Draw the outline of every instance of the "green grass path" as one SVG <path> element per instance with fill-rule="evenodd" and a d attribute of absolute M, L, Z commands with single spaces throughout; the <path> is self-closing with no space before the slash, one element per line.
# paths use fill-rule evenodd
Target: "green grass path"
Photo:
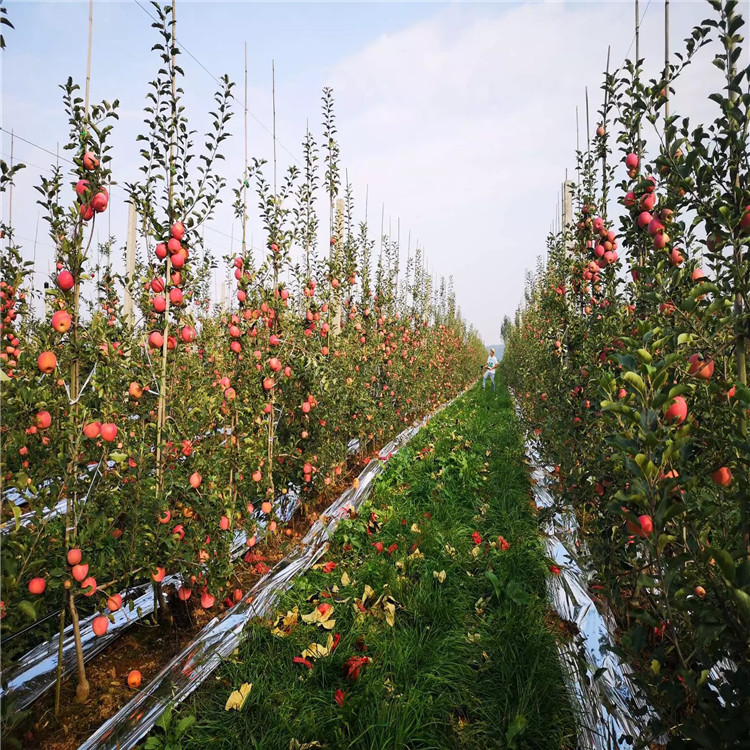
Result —
<path fill-rule="evenodd" d="M 390 462 L 358 517 L 341 523 L 321 566 L 298 579 L 276 609 L 292 623 L 274 633 L 272 621 L 254 623 L 244 644 L 173 717 L 166 731 L 157 728 L 145 747 L 287 750 L 293 748 L 424 750 L 458 748 L 561 748 L 574 746 L 574 723 L 562 680 L 554 637 L 545 625 L 545 576 L 549 574 L 530 499 L 528 477 L 523 462 L 523 444 L 507 390 L 498 376 L 498 395 L 477 386 L 438 416 Z M 253 686 L 241 710 L 224 710 L 228 696 L 245 682 Z M 335 647 L 329 655 L 302 655 L 313 643 L 327 648 L 330 636 Z M 301 617 L 317 611 L 321 624 L 304 622 Z"/>

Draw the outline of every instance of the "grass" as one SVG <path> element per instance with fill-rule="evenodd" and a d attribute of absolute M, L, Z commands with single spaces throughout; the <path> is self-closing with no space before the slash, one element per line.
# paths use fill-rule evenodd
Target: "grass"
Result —
<path fill-rule="evenodd" d="M 270 750 L 306 747 L 411 750 L 462 748 L 562 748 L 575 746 L 574 718 L 564 689 L 554 637 L 544 624 L 547 565 L 531 504 L 520 435 L 506 388 L 498 376 L 498 395 L 477 387 L 437 417 L 390 462 L 358 517 L 342 522 L 322 563 L 336 563 L 336 568 L 316 569 L 299 578 L 278 604 L 278 615 L 297 609 L 301 617 L 324 603 L 334 605 L 332 630 L 300 621 L 283 637 L 272 634 L 273 622 L 255 622 L 242 646 L 180 710 L 167 731 L 155 730 L 146 746 L 164 747 L 180 718 L 195 716 L 195 722 L 172 747 Z M 307 659 L 313 668 L 292 661 L 313 643 L 326 645 L 329 632 L 341 637 L 331 655 Z M 244 683 L 253 683 L 251 693 L 240 711 L 225 711 L 228 695 Z M 353 680 L 344 676 L 349 658 L 370 658 Z M 388 624 L 384 604 L 395 603 L 393 625 Z M 362 598 L 367 584 L 374 590 L 361 609 L 355 601 Z M 336 690 L 345 692 L 342 706 L 335 701 Z M 511 545 L 504 551 L 498 541 L 499 534 Z"/>

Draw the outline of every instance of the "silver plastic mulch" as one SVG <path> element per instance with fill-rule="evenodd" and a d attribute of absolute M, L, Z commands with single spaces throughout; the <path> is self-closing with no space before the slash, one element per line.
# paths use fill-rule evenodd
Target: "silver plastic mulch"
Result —
<path fill-rule="evenodd" d="M 627 747 L 644 734 L 649 720 L 654 717 L 653 710 L 638 696 L 629 676 L 631 671 L 627 664 L 622 664 L 610 650 L 614 643 L 613 635 L 615 624 L 611 615 L 600 613 L 587 589 L 594 572 L 584 563 L 580 553 L 579 526 L 574 511 L 555 512 L 542 528 L 548 556 L 560 568 L 560 574 L 548 579 L 548 599 L 561 618 L 577 625 L 578 633 L 572 641 L 557 643 L 570 698 L 576 701 L 578 718 L 578 747 L 582 750 L 616 750 Z M 548 470 L 543 461 L 538 441 L 530 437 L 525 444 L 532 471 L 534 499 L 538 508 L 555 507 Z"/>
<path fill-rule="evenodd" d="M 30 650 L 14 664 L 3 670 L 0 701 L 14 700 L 17 709 L 24 709 L 40 697 L 55 684 L 58 659 L 59 637 L 59 633 Z M 117 611 L 109 614 L 112 620 L 105 635 L 98 638 L 93 632 L 92 623 L 98 612 L 80 620 L 80 629 L 84 662 L 89 661 L 107 647 L 137 621 L 151 615 L 155 607 L 152 585 L 148 583 L 132 587 L 120 592 L 124 605 Z M 66 678 L 77 669 L 73 626 L 68 624 L 63 633 L 62 678 Z M 283 523 L 291 518 L 299 502 L 299 494 L 295 488 L 291 487 L 276 500 L 275 514 Z M 246 550 L 247 535 L 245 531 L 235 531 L 230 552 L 232 560 L 237 560 Z M 257 525 L 256 537 L 260 542 L 265 534 L 264 516 L 256 510 L 255 517 Z M 165 590 L 172 585 L 179 589 L 183 579 L 178 575 L 165 576 L 162 585 Z"/>
<path fill-rule="evenodd" d="M 168 663 L 152 681 L 116 714 L 106 721 L 78 750 L 130 750 L 150 730 L 166 709 L 186 699 L 244 640 L 246 626 L 252 619 L 265 616 L 272 611 L 281 593 L 288 589 L 294 578 L 310 569 L 326 551 L 331 537 L 340 520 L 361 505 L 370 494 L 376 478 L 383 470 L 386 462 L 402 447 L 411 440 L 434 415 L 453 403 L 454 399 L 420 422 L 406 429 L 380 451 L 378 460 L 371 461 L 359 475 L 358 486 L 349 488 L 329 506 L 291 553 L 273 567 L 221 620 L 215 619 L 208 623 L 189 646 Z"/>

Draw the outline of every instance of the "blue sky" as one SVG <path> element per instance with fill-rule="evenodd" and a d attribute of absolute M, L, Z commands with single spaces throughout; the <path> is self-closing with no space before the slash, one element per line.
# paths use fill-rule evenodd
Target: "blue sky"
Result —
<path fill-rule="evenodd" d="M 243 146 L 241 109 L 244 43 L 248 43 L 250 111 L 267 127 L 271 127 L 271 59 L 276 65 L 277 131 L 280 143 L 298 156 L 307 118 L 319 134 L 321 88 L 334 86 L 343 169 L 348 169 L 362 217 L 365 189 L 369 189 L 371 220 L 385 206 L 386 225 L 400 218 L 403 255 L 408 232 L 426 248 L 430 267 L 437 275 L 453 275 L 459 306 L 488 342 L 497 342 L 503 314 L 512 314 L 522 295 L 524 270 L 535 265 L 554 217 L 556 200 L 566 169 L 573 174 L 576 105 L 583 124 L 584 86 L 589 86 L 593 122 L 608 45 L 612 45 L 613 66 L 620 63 L 632 43 L 632 2 L 428 3 L 318 3 L 192 2 L 177 0 L 178 40 L 216 76 L 226 73 L 237 82 L 238 103 L 224 171 L 231 185 L 241 171 Z M 67 134 L 58 85 L 69 76 L 85 83 L 88 2 L 17 2 L 5 2 L 15 30 L 7 30 L 2 69 L 2 152 L 7 162 L 11 143 L 6 129 L 53 151 Z M 121 119 L 113 137 L 115 179 L 121 183 L 134 178 L 139 164 L 135 136 L 140 130 L 146 87 L 158 65 L 150 19 L 134 1 L 94 2 L 92 100 L 119 98 Z M 35 257 L 38 283 L 48 274 L 52 251 L 33 188 L 53 157 L 16 139 L 14 156 L 30 165 L 18 178 L 13 199 L 13 222 L 27 258 Z M 704 94 L 718 81 L 706 52 L 678 87 L 675 109 L 703 118 L 711 112 Z M 203 133 L 216 82 L 185 53 L 185 101 L 192 126 Z M 663 61 L 662 1 L 645 1 L 642 34 L 648 72 L 654 73 Z M 710 11 L 706 2 L 672 0 L 673 48 Z M 229 252 L 240 232 L 225 205 L 205 234 L 217 258 Z M 119 244 L 124 243 L 126 214 L 123 191 L 114 189 L 107 218 Z M 249 138 L 251 156 L 271 157 L 272 137 L 251 118 Z M 255 245 L 261 244 L 258 217 L 250 217 Z M 278 147 L 280 171 L 290 160 L 282 145 Z M 213 280 L 218 297 L 223 271 Z M 377 221 L 371 223 L 373 237 L 378 234 Z"/>

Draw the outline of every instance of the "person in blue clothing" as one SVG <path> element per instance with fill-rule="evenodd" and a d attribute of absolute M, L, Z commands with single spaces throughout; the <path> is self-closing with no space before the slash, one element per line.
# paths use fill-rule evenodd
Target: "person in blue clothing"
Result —
<path fill-rule="evenodd" d="M 498 365 L 498 361 L 495 355 L 495 350 L 491 348 L 483 376 L 482 387 L 484 391 L 486 384 L 488 376 L 491 380 L 493 392 L 495 391 L 495 371 Z"/>

